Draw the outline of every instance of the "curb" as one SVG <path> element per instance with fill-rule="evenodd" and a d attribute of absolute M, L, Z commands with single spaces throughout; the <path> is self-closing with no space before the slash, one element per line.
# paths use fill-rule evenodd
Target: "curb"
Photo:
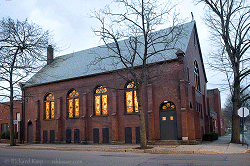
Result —
<path fill-rule="evenodd" d="M 69 151 L 92 151 L 111 152 L 120 152 L 137 153 L 141 153 L 160 154 L 239 154 L 237 153 L 232 152 L 226 153 L 219 153 L 215 151 L 196 151 L 192 150 L 188 151 L 170 150 L 149 149 L 141 150 L 143 149 L 122 149 L 104 148 L 58 148 L 50 147 L 52 148 L 46 147 L 31 147 L 13 146 L 14 147 L 8 146 L 0 146 L 0 148 L 13 149 L 25 149 L 44 150 L 50 150 Z M 250 153 L 250 150 L 246 150 L 244 153 Z"/>

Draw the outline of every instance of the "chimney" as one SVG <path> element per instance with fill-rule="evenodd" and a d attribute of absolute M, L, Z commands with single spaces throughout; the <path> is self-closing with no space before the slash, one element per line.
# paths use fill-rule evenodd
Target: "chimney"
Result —
<path fill-rule="evenodd" d="M 183 61 L 183 58 L 185 54 L 182 50 L 178 49 L 178 50 L 175 54 L 177 55 L 178 59 L 178 60 L 182 65 Z"/>
<path fill-rule="evenodd" d="M 49 65 L 52 61 L 53 63 L 53 57 L 54 59 L 53 52 L 53 47 L 50 45 L 48 45 L 47 50 L 47 65 Z"/>

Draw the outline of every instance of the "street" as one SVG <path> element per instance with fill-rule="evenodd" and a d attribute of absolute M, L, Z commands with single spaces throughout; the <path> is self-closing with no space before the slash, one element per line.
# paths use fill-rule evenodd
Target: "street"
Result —
<path fill-rule="evenodd" d="M 112 152 L 78 151 L 68 151 L 46 150 L 17 149 L 10 149 L 0 148 L 0 166 L 18 166 L 16 165 L 32 166 L 47 165 L 45 166 L 64 165 L 79 165 L 94 166 L 98 165 L 103 166 L 113 166 L 117 165 L 126 166 L 161 166 L 163 165 L 174 166 L 211 165 L 222 165 L 233 166 L 237 165 L 246 166 L 250 165 L 250 153 L 240 154 L 220 154 L 214 155 L 174 154 L 160 154 L 138 153 Z"/>

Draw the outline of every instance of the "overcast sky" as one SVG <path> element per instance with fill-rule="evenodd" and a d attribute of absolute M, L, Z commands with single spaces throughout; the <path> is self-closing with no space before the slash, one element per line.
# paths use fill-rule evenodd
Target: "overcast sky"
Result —
<path fill-rule="evenodd" d="M 60 50 L 60 51 L 55 52 L 55 56 L 58 56 L 82 50 L 100 45 L 100 39 L 94 35 L 92 29 L 98 23 L 94 19 L 89 17 L 92 11 L 100 9 L 111 2 L 112 0 L 64 0 L 0 0 L 0 18 L 11 16 L 9 17 L 22 21 L 28 18 L 28 20 L 40 25 L 43 29 L 52 31 L 54 37 L 54 41 Z M 204 15 L 203 4 L 194 5 L 193 0 L 181 0 L 178 9 L 180 10 L 182 18 L 188 18 L 188 22 L 192 20 L 191 14 L 189 13 L 193 12 L 195 21 L 196 20 L 199 38 L 208 81 L 207 87 L 208 89 L 219 88 L 221 91 L 222 108 L 223 106 L 228 92 L 222 90 L 218 84 L 222 77 L 218 77 L 218 73 L 213 71 L 206 65 L 208 57 L 209 49 L 211 46 L 209 39 L 209 32 L 202 18 Z"/>

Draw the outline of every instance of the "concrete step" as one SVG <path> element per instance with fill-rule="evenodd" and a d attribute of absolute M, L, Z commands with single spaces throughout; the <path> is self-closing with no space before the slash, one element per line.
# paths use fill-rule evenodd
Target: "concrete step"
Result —
<path fill-rule="evenodd" d="M 181 145 L 181 141 L 177 140 L 157 140 L 153 141 L 148 141 L 149 146 L 150 144 L 153 145 Z"/>
<path fill-rule="evenodd" d="M 148 144 L 151 145 L 196 145 L 201 143 L 201 141 L 193 140 L 157 140 L 153 141 L 148 141 Z"/>

